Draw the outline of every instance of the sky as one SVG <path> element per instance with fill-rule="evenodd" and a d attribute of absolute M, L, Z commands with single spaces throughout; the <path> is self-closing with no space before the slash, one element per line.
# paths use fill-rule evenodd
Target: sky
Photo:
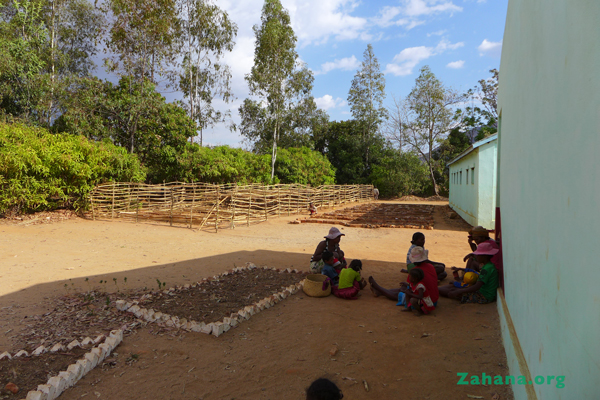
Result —
<path fill-rule="evenodd" d="M 289 13 L 293 29 L 297 37 L 297 51 L 300 57 L 315 74 L 313 93 L 318 106 L 327 111 L 332 121 L 348 120 L 352 118 L 347 101 L 348 93 L 353 78 L 363 60 L 363 54 L 370 42 L 386 79 L 386 106 L 393 105 L 393 97 L 400 99 L 409 94 L 422 67 L 428 65 L 436 76 L 444 85 L 460 91 L 465 91 L 477 85 L 478 80 L 490 78 L 489 70 L 499 67 L 508 0 L 280 0 Z M 239 123 L 238 107 L 249 95 L 245 75 L 249 73 L 253 63 L 255 41 L 252 26 L 259 23 L 264 0 L 217 0 L 217 4 L 237 23 L 239 29 L 234 50 L 223 59 L 232 67 L 232 88 L 237 100 L 228 104 L 216 103 L 217 109 L 230 109 L 234 122 Z M 225 125 L 221 124 L 204 132 L 204 143 L 208 145 L 227 145 L 247 148 L 238 132 L 231 132 Z M 170 100 L 181 96 L 172 94 L 166 97 Z"/>

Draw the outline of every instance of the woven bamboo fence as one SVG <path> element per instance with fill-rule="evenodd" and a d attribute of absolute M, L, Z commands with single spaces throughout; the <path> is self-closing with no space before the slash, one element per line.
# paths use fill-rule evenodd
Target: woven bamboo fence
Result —
<path fill-rule="evenodd" d="M 310 202 L 320 208 L 329 208 L 347 204 L 364 202 L 373 200 L 373 185 L 326 185 L 313 188 L 307 185 L 293 184 L 264 185 L 256 184 L 241 186 L 234 184 L 181 183 L 177 182 L 155 185 L 136 183 L 113 182 L 97 186 L 90 194 L 92 219 L 118 219 L 138 222 L 149 221 L 167 222 L 172 226 L 176 224 L 199 229 L 220 229 L 259 223 L 282 215 L 287 216 L 294 214 L 306 213 Z"/>

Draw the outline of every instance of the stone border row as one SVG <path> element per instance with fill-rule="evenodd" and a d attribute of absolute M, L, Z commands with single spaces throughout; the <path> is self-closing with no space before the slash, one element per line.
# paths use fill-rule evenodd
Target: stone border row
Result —
<path fill-rule="evenodd" d="M 27 392 L 26 400 L 53 400 L 57 398 L 67 389 L 73 386 L 84 376 L 104 360 L 123 340 L 123 330 L 112 330 L 105 339 L 104 342 L 93 348 L 74 364 L 69 365 L 66 371 L 62 371 L 56 376 L 49 378 L 46 384 L 38 385 L 37 390 Z M 74 345 L 70 348 L 78 347 Z M 102 334 L 99 338 L 104 337 Z"/>
<path fill-rule="evenodd" d="M 7 351 L 0 354 L 0 360 L 7 358 L 8 359 L 23 357 L 38 356 L 48 352 L 54 353 L 62 351 L 72 350 L 72 349 L 77 347 L 84 348 L 90 345 L 95 345 L 99 343 L 107 337 L 104 335 L 100 335 L 93 339 L 87 337 L 80 342 L 78 340 L 74 340 L 65 346 L 60 343 L 56 343 L 54 346 L 48 347 L 41 345 L 34 350 L 30 353 L 25 350 L 21 350 L 17 352 L 12 355 Z"/>
<path fill-rule="evenodd" d="M 284 289 L 253 304 L 245 307 L 237 312 L 232 314 L 228 317 L 224 317 L 222 321 L 211 322 L 207 324 L 203 322 L 189 321 L 185 318 L 181 318 L 157 311 L 140 307 L 138 301 L 128 302 L 124 300 L 119 300 L 115 303 L 118 310 L 133 313 L 136 317 L 147 321 L 156 323 L 189 331 L 211 334 L 217 337 L 228 331 L 257 313 L 276 304 L 282 300 L 302 289 L 304 281 L 289 286 Z M 262 269 L 252 263 L 248 263 L 243 267 L 237 267 L 232 270 L 213 276 L 212 279 L 208 278 L 204 278 L 201 282 L 179 286 L 162 292 L 166 294 L 172 294 L 176 291 L 187 290 L 191 288 L 195 288 L 211 280 L 217 280 L 221 277 L 230 275 L 247 270 Z M 272 270 L 282 273 L 288 273 L 307 274 L 292 268 L 281 270 L 265 266 L 261 268 L 267 270 Z M 150 298 L 153 296 L 149 294 L 142 296 L 141 300 Z"/>

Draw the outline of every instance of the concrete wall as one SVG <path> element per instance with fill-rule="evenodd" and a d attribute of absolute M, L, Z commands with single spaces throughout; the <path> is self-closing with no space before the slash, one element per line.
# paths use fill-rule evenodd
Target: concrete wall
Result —
<path fill-rule="evenodd" d="M 600 0 L 510 0 L 504 37 L 500 71 L 499 108 L 501 115 L 499 174 L 501 178 L 498 197 L 502 218 L 503 253 L 507 309 L 531 376 L 546 375 L 565 376 L 565 388 L 560 389 L 553 385 L 532 385 L 538 399 L 598 399 L 600 394 L 600 298 L 598 265 L 600 256 L 600 76 Z M 516 344 L 503 335 L 507 348 Z M 513 364 L 510 371 L 518 374 L 519 368 Z"/>
<path fill-rule="evenodd" d="M 479 181 L 478 177 L 479 165 L 479 149 L 475 149 L 455 163 L 450 165 L 449 170 L 450 175 L 449 196 L 449 205 L 454 210 L 468 223 L 475 226 L 477 225 L 478 204 L 478 187 Z M 474 168 L 475 174 L 475 184 L 471 184 L 471 168 Z M 467 181 L 467 170 L 469 171 L 468 182 Z M 462 183 L 460 178 L 462 172 Z M 453 175 L 458 178 L 453 179 Z"/>
<path fill-rule="evenodd" d="M 465 221 L 474 226 L 481 225 L 488 229 L 494 229 L 495 222 L 497 155 L 497 139 L 490 142 L 476 146 L 472 151 L 450 165 L 449 169 L 450 179 L 450 187 L 449 204 Z M 459 177 L 458 182 L 454 179 L 456 173 Z M 462 171 L 462 183 L 459 179 Z"/>
<path fill-rule="evenodd" d="M 476 172 L 476 182 L 478 182 L 478 200 L 477 225 L 481 225 L 487 229 L 495 229 L 495 223 L 496 194 L 497 166 L 497 140 L 494 140 L 479 147 L 479 168 Z"/>

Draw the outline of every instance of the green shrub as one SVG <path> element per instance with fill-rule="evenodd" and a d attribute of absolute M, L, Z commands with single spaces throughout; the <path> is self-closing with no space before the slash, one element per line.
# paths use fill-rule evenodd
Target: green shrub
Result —
<path fill-rule="evenodd" d="M 64 207 L 77 209 L 85 207 L 87 195 L 97 184 L 107 181 L 144 181 L 145 175 L 136 156 L 127 154 L 126 150 L 107 142 L 93 142 L 81 136 L 58 134 L 51 134 L 47 130 L 19 124 L 0 124 L 0 214 L 48 210 Z"/>
<path fill-rule="evenodd" d="M 418 156 L 410 152 L 401 153 L 394 149 L 388 149 L 378 165 L 374 165 L 370 180 L 374 186 L 378 188 L 382 197 L 388 197 L 408 195 L 422 195 L 426 193 L 430 190 L 431 184 L 428 174 L 427 166 L 420 160 Z"/>
<path fill-rule="evenodd" d="M 305 146 L 300 148 L 295 148 L 279 149 L 278 152 L 275 165 L 275 174 L 278 178 L 280 182 L 288 184 L 293 183 L 308 184 L 312 186 L 326 185 L 335 183 L 335 170 L 327 158 L 319 152 L 311 150 Z"/>

